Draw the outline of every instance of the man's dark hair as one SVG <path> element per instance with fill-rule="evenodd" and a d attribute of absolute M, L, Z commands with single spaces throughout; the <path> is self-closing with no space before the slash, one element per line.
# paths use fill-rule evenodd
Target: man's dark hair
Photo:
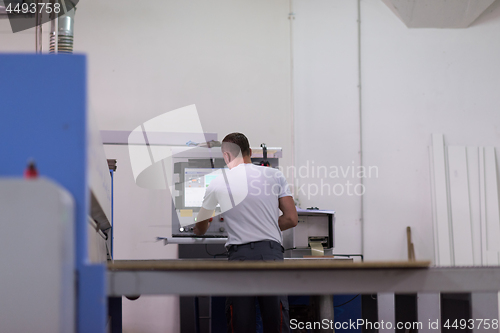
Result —
<path fill-rule="evenodd" d="M 231 152 L 232 155 L 237 156 L 240 151 L 236 151 L 238 147 L 241 152 L 242 156 L 250 156 L 250 149 L 249 142 L 247 138 L 244 134 L 235 132 L 230 134 L 226 135 L 222 142 L 222 148 L 223 150 Z"/>

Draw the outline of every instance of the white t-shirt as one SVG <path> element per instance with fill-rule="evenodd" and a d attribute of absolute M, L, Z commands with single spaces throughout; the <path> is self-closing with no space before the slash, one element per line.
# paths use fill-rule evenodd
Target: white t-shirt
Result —
<path fill-rule="evenodd" d="M 212 181 L 206 191 L 202 207 L 208 210 L 214 210 L 219 203 L 228 234 L 228 241 L 225 246 L 242 244 L 265 240 L 272 240 L 282 244 L 282 234 L 278 224 L 279 212 L 279 198 L 292 195 L 283 173 L 277 169 L 243 163 L 229 170 L 223 169 L 222 174 Z"/>

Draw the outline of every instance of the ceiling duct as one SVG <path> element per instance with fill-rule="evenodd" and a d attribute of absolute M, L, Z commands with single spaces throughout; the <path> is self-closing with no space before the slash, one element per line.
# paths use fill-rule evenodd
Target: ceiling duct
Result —
<path fill-rule="evenodd" d="M 76 7 L 75 7 L 70 10 L 64 15 L 58 17 L 57 21 L 56 23 L 54 19 L 51 24 L 50 43 L 50 53 L 73 53 L 73 47 L 74 25 L 74 19 Z M 57 52 L 55 51 L 57 48 Z"/>

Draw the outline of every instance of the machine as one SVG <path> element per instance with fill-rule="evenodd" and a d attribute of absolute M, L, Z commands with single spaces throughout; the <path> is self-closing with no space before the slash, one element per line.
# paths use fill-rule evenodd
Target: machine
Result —
<path fill-rule="evenodd" d="M 0 178 L 18 178 L 19 184 L 2 183 L 3 198 L 11 198 L 12 202 L 2 200 L 0 210 L 0 224 L 3 230 L 2 239 L 10 238 L 25 241 L 30 244 L 9 246 L 8 242 L 1 241 L 0 259 L 27 258 L 22 269 L 7 269 L 14 284 L 5 284 L 5 288 L 16 290 L 29 286 L 32 296 L 30 307 L 18 311 L 8 297 L 3 299 L 2 311 L 12 314 L 0 321 L 0 331 L 9 332 L 7 320 L 21 316 L 24 323 L 32 322 L 40 324 L 37 320 L 37 311 L 42 311 L 51 306 L 51 297 L 43 298 L 44 292 L 54 295 L 73 295 L 72 299 L 65 298 L 63 304 L 74 311 L 68 325 L 55 327 L 51 332 L 105 332 L 107 323 L 106 262 L 111 249 L 112 232 L 112 177 L 104 152 L 100 135 L 91 114 L 87 111 L 86 78 L 86 58 L 80 55 L 67 56 L 11 55 L 0 55 L 0 94 L 3 102 L 1 107 L 3 119 L 0 123 L 0 138 L 4 143 L 1 148 Z M 40 176 L 51 182 L 40 182 L 38 187 L 21 179 L 29 161 L 35 161 Z M 64 275 L 56 277 L 60 283 L 45 283 L 39 266 L 64 267 Z M 72 208 L 60 201 L 59 193 L 66 193 L 73 201 Z M 45 252 L 53 244 L 66 244 L 57 248 L 57 256 Z M 32 243 L 24 234 L 36 237 L 36 243 Z M 56 317 L 46 317 L 44 321 L 59 321 Z M 31 206 L 35 200 L 42 206 Z M 7 185 L 13 187 L 11 191 L 5 189 Z M 73 216 L 64 213 L 70 209 Z M 39 85 L 42 76 L 45 84 Z M 22 199 L 14 200 L 14 192 L 17 197 Z M 7 228 L 13 225 L 18 228 Z"/>
<path fill-rule="evenodd" d="M 297 209 L 299 217 L 298 225 L 294 228 L 283 231 L 283 245 L 285 249 L 285 258 L 301 258 L 309 256 L 332 256 L 335 242 L 334 238 L 335 216 L 335 211 L 312 209 Z"/>
<path fill-rule="evenodd" d="M 214 257 L 224 258 L 225 249 L 224 245 L 227 240 L 227 233 L 223 214 L 218 206 L 206 235 L 200 236 L 194 235 L 193 231 L 195 220 L 201 207 L 206 188 L 215 177 L 219 176 L 226 167 L 220 147 L 206 148 L 198 147 L 188 150 L 181 148 L 172 148 L 172 164 L 171 168 L 173 172 L 172 181 L 174 185 L 172 192 L 172 238 L 165 238 L 165 244 L 179 244 L 179 259 L 214 259 Z M 180 297 L 181 332 L 196 331 L 197 325 L 201 332 L 217 332 L 225 330 L 225 319 L 220 316 L 213 316 L 212 314 L 224 314 L 224 297 Z M 263 143 L 263 147 L 252 147 L 252 163 L 260 165 L 265 165 L 271 167 L 278 167 L 282 152 L 281 148 L 267 148 Z"/>

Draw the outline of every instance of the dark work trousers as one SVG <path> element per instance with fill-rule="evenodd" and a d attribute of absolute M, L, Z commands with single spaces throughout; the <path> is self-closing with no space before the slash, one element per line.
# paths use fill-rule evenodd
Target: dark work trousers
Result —
<path fill-rule="evenodd" d="M 233 333 L 256 333 L 256 308 L 255 301 L 258 301 L 263 323 L 264 333 L 287 333 L 290 331 L 289 326 L 289 309 L 287 296 L 282 295 L 280 296 L 250 296 L 246 297 L 238 296 L 226 297 L 226 313 L 228 332 Z M 240 245 L 234 245 L 229 248 L 229 261 L 236 261 L 255 260 L 260 261 L 283 261 L 283 247 L 278 243 L 274 241 L 261 241 Z M 242 284 L 241 288 L 246 288 Z"/>

